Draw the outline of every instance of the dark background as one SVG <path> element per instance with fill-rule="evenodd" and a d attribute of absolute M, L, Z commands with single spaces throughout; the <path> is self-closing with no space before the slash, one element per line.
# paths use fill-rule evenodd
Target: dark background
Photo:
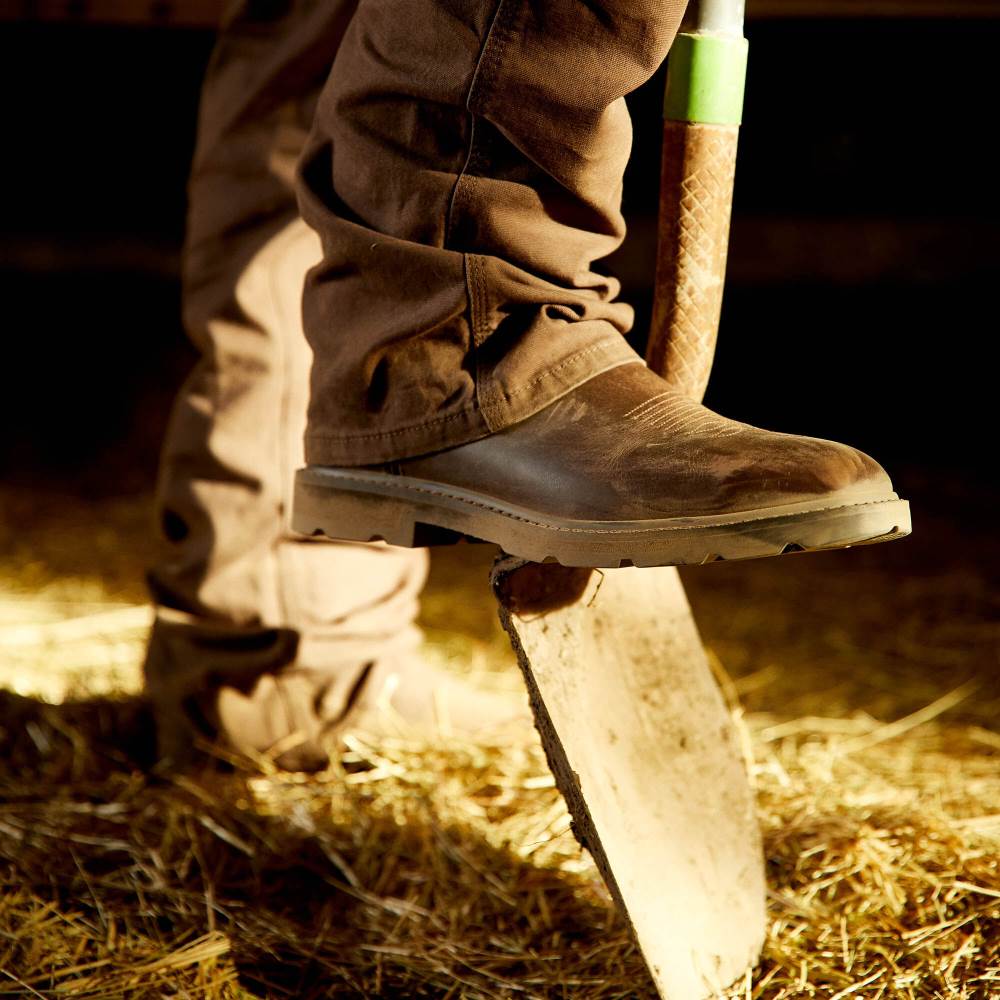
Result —
<path fill-rule="evenodd" d="M 706 402 L 728 415 L 778 429 L 840 438 L 876 455 L 928 504 L 986 501 L 995 482 L 995 292 L 999 260 L 994 57 L 1000 46 L 1000 19 L 823 18 L 749 20 L 751 55 L 728 281 L 718 357 Z M 0 287 L 7 327 L 0 367 L 0 477 L 11 484 L 57 484 L 87 493 L 114 494 L 149 488 L 172 393 L 194 359 L 179 324 L 178 260 L 199 83 L 213 40 L 208 29 L 13 21 L 0 24 L 5 141 Z M 632 98 L 636 141 L 625 193 L 630 240 L 610 263 L 638 310 L 637 340 L 648 315 L 655 236 L 662 73 Z"/>

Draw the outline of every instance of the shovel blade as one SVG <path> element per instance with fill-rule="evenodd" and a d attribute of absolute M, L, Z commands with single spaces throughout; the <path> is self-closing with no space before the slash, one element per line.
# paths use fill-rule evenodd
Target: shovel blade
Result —
<path fill-rule="evenodd" d="M 491 577 L 503 622 L 519 659 L 550 765 L 570 810 L 577 835 L 592 854 L 611 893 L 629 921 L 658 991 L 668 1000 L 697 1000 L 717 996 L 756 962 L 765 933 L 763 858 L 753 799 L 734 723 L 716 686 L 675 568 L 590 571 L 501 557 Z"/>

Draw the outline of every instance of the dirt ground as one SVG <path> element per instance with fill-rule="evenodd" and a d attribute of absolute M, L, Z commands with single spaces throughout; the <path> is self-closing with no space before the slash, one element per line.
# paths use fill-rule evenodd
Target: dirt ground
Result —
<path fill-rule="evenodd" d="M 450 740 L 428 747 L 402 739 L 377 745 L 356 733 L 343 760 L 317 776 L 280 775 L 267 762 L 177 774 L 152 766 L 150 722 L 139 693 L 139 667 L 149 615 L 141 574 L 152 553 L 148 496 L 86 501 L 39 489 L 0 493 L 0 995 L 104 997 L 651 997 L 645 970 L 587 855 L 578 848 L 537 742 L 497 747 Z M 704 638 L 751 745 L 769 877 L 770 932 L 761 965 L 734 997 L 1000 998 L 1000 603 L 996 583 L 1000 544 L 991 529 L 997 494 L 918 481 L 916 493 L 936 499 L 915 510 L 913 539 L 871 549 L 703 567 L 683 574 Z M 519 677 L 484 584 L 492 553 L 484 546 L 438 549 L 423 609 L 429 656 L 500 688 L 519 689 Z"/>

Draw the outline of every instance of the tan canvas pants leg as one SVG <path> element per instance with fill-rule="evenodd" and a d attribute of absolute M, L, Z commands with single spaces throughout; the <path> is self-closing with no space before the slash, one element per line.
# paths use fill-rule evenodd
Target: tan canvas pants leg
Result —
<path fill-rule="evenodd" d="M 301 463 L 310 355 L 301 326 L 301 292 L 305 271 L 319 259 L 318 239 L 298 218 L 290 182 L 319 91 L 353 10 L 352 3 L 297 0 L 275 16 L 276 3 L 240 2 L 223 31 L 205 83 L 190 190 L 190 209 L 183 275 L 185 324 L 202 357 L 178 397 L 164 448 L 159 493 L 159 515 L 168 551 L 149 577 L 158 611 L 146 662 L 147 688 L 159 710 L 162 751 L 176 758 L 187 756 L 193 723 L 211 735 L 220 718 L 261 748 L 286 734 L 290 717 L 317 726 L 346 706 L 370 662 L 416 643 L 415 603 L 426 572 L 426 553 L 385 547 L 305 541 L 292 537 L 287 526 L 292 474 Z"/>
<path fill-rule="evenodd" d="M 616 300 L 618 284 L 595 267 L 625 236 L 620 204 L 632 130 L 623 96 L 644 82 L 665 58 L 679 25 L 686 0 L 361 0 L 320 100 L 301 174 L 300 201 L 304 217 L 323 239 L 323 260 L 307 280 L 304 326 L 315 353 L 306 452 L 308 462 L 331 465 L 360 465 L 391 461 L 459 445 L 524 419 L 598 373 L 637 359 L 622 337 L 632 324 L 632 310 Z"/>

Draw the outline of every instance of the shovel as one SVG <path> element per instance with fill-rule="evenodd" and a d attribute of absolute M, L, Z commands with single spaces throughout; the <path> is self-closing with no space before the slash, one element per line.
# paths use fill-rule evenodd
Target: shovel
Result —
<path fill-rule="evenodd" d="M 757 961 L 765 932 L 763 858 L 754 802 L 739 738 L 712 674 L 676 570 L 672 567 L 597 571 L 499 557 L 491 577 L 503 624 L 517 654 L 551 768 L 570 810 L 576 834 L 593 857 L 614 899 L 630 924 L 658 991 L 666 1000 L 696 1000 L 719 995 Z M 747 52 L 743 31 L 743 0 L 696 0 L 690 7 L 670 55 L 666 95 L 655 297 L 646 363 L 679 390 L 700 401 L 709 377 L 721 307 Z"/>

